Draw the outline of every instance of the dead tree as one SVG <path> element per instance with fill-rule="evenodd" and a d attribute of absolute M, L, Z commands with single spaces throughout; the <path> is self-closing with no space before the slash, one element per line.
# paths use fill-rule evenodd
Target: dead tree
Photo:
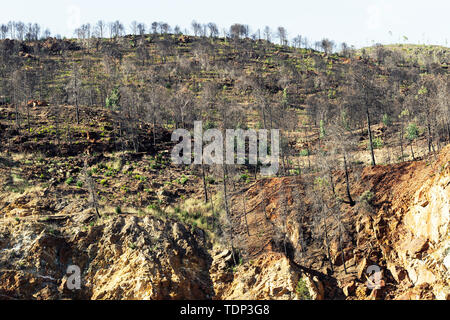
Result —
<path fill-rule="evenodd" d="M 227 166 L 228 165 L 224 164 L 222 165 L 223 181 L 224 199 L 224 203 L 226 215 L 226 222 L 229 228 L 229 237 L 232 251 L 233 261 L 235 265 L 237 265 L 237 261 L 235 255 L 234 236 L 233 232 L 234 232 L 233 224 L 232 224 L 228 201 L 227 186 Z"/>
<path fill-rule="evenodd" d="M 248 222 L 247 215 L 246 204 L 245 195 L 243 194 L 242 193 L 243 210 L 244 218 L 246 226 L 247 234 L 249 236 L 250 236 L 250 232 Z"/>
<path fill-rule="evenodd" d="M 83 174 L 84 172 L 84 179 L 88 189 L 90 197 L 90 202 L 91 208 L 95 209 L 96 218 L 99 219 L 101 218 L 98 207 L 98 202 L 96 189 L 92 178 L 88 173 L 88 169 L 87 158 L 85 158 L 84 161 Z"/>

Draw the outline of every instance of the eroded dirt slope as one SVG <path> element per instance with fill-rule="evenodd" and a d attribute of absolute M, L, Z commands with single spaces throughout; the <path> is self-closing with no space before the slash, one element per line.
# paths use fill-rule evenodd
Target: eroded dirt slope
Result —
<path fill-rule="evenodd" d="M 232 221 L 235 247 L 245 253 L 241 263 L 235 264 L 232 252 L 224 248 L 212 248 L 201 229 L 174 220 L 120 213 L 94 222 L 94 213 L 90 210 L 74 213 L 67 209 L 46 217 L 2 215 L 0 222 L 0 298 L 5 299 L 295 299 L 302 298 L 325 299 L 449 299 L 449 224 L 450 146 L 446 146 L 437 159 L 368 168 L 363 169 L 360 179 L 352 181 L 352 194 L 358 203 L 353 207 L 341 202 L 335 214 L 326 218 L 331 262 L 326 251 L 323 236 L 324 220 L 317 222 L 315 202 L 318 195 L 311 194 L 304 181 L 305 177 L 289 177 L 266 179 L 255 183 L 242 194 L 236 194 L 232 199 Z M 75 264 L 81 269 L 82 289 L 74 291 L 67 290 L 67 267 Z M 369 265 L 378 265 L 382 271 L 381 289 L 368 290 L 366 271 Z M 336 188 L 338 195 L 343 193 L 343 180 L 339 172 L 336 176 Z M 338 233 L 336 218 L 345 226 L 345 232 Z M 373 194 L 369 202 L 361 199 L 368 190 Z"/>
<path fill-rule="evenodd" d="M 248 253 L 247 261 L 229 281 L 225 290 L 221 289 L 224 298 L 235 298 L 240 296 L 259 295 L 260 290 L 252 285 L 261 281 L 266 271 L 252 266 L 256 264 L 269 266 L 274 252 L 288 261 L 282 272 L 292 274 L 291 279 L 298 279 L 300 273 L 307 277 L 319 290 L 310 290 L 316 298 L 341 299 L 448 299 L 450 292 L 449 280 L 450 264 L 449 226 L 450 206 L 450 145 L 442 150 L 438 159 L 431 158 L 422 161 L 364 168 L 358 180 L 352 182 L 352 196 L 360 201 L 353 207 L 342 203 L 336 212 L 326 218 L 331 264 L 327 255 L 324 232 L 325 225 L 323 220 L 317 221 L 318 212 L 314 208 L 314 199 L 318 194 L 307 192 L 304 180 L 298 177 L 288 177 L 263 180 L 249 188 L 245 193 L 236 195 L 233 199 L 233 230 L 236 235 L 236 246 Z M 367 268 L 373 265 L 380 267 L 382 274 L 381 288 L 372 290 L 367 287 Z M 345 194 L 342 175 L 336 174 L 336 193 Z M 284 286 L 294 293 L 295 288 L 287 279 Z M 281 295 L 266 294 L 266 298 L 288 297 Z M 364 193 L 372 195 L 370 201 L 365 200 Z M 339 222 L 345 227 L 343 232 L 338 230 Z M 266 267 L 276 273 L 276 267 Z"/>

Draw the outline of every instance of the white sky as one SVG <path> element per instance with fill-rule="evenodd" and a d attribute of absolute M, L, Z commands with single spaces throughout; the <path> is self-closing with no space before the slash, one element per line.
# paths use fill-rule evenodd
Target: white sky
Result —
<path fill-rule="evenodd" d="M 357 47 L 366 46 L 375 43 L 396 43 L 403 42 L 447 45 L 450 38 L 450 0 L 444 0 L 279 0 L 228 0 L 224 1 L 202 0 L 55 0 L 21 0 L 19 1 L 2 1 L 0 8 L 0 23 L 6 23 L 10 20 L 21 20 L 25 22 L 37 22 L 45 28 L 49 28 L 53 34 L 71 37 L 75 28 L 82 23 L 95 23 L 99 18 L 107 21 L 120 20 L 128 29 L 131 21 L 136 20 L 150 25 L 153 21 L 166 21 L 173 27 L 178 24 L 182 29 L 189 28 L 193 19 L 201 23 L 214 22 L 218 24 L 221 31 L 234 23 L 248 24 L 253 32 L 268 25 L 273 29 L 281 25 L 287 29 L 290 39 L 300 34 L 314 41 L 327 37 L 339 43 L 344 41 Z"/>

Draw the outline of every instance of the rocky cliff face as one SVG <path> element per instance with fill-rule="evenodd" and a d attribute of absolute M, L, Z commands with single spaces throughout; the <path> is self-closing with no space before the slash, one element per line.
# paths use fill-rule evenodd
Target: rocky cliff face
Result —
<path fill-rule="evenodd" d="M 211 260 L 206 250 L 206 244 L 203 233 L 199 230 L 192 232 L 177 222 L 166 222 L 148 217 L 142 218 L 130 216 L 114 218 L 87 229 L 80 223 L 80 217 L 69 217 L 59 226 L 49 227 L 47 223 L 19 221 L 12 220 L 3 221 L 0 227 L 1 240 L 0 273 L 0 297 L 14 299 L 211 299 L 214 295 L 208 270 Z M 68 290 L 67 284 L 70 274 L 65 273 L 70 265 L 78 266 L 81 271 L 81 290 Z M 93 218 L 87 214 L 82 220 Z"/>
<path fill-rule="evenodd" d="M 234 229 L 237 249 L 245 250 L 247 254 L 240 263 L 227 248 L 213 249 L 201 230 L 170 219 L 164 220 L 149 216 L 115 215 L 95 221 L 92 213 L 88 210 L 73 215 L 67 210 L 62 214 L 39 218 L 32 216 L 19 217 L 10 212 L 3 214 L 0 220 L 0 299 L 306 299 L 450 299 L 450 245 L 449 228 L 450 146 L 446 146 L 437 160 L 430 162 L 412 162 L 364 169 L 359 181 L 354 182 L 353 189 L 355 200 L 368 189 L 373 195 L 369 207 L 361 201 L 355 208 L 342 203 L 339 209 L 342 222 L 348 229 L 340 242 L 335 229 L 329 227 L 331 265 L 324 249 L 323 239 L 318 241 L 313 235 L 319 231 L 313 229 L 313 201 L 300 177 L 266 179 L 250 187 L 245 194 L 247 215 L 237 205 L 243 202 L 240 195 L 232 199 Z M 380 267 L 382 278 L 379 287 L 371 290 L 367 285 L 367 268 L 373 265 Z M 69 265 L 80 268 L 81 290 L 69 290 L 68 285 L 74 279 L 67 273 Z M 336 176 L 337 193 L 342 187 L 342 177 Z"/>
<path fill-rule="evenodd" d="M 231 270 L 232 262 L 231 251 L 226 250 L 214 256 L 214 262 L 211 271 L 215 292 L 216 294 L 215 299 L 235 300 L 270 299 L 290 300 L 297 299 L 296 287 L 300 276 L 300 270 L 291 264 L 288 258 L 281 254 L 272 252 L 265 253 L 254 259 Z"/>
<path fill-rule="evenodd" d="M 330 299 L 450 299 L 449 243 L 450 195 L 450 146 L 446 146 L 437 159 L 366 168 L 362 171 L 360 179 L 352 182 L 352 196 L 360 201 L 354 208 L 342 203 L 335 214 L 325 220 L 328 233 L 330 262 L 326 248 L 324 231 L 314 229 L 326 227 L 322 222 L 317 223 L 314 211 L 314 194 L 308 193 L 302 178 L 280 178 L 266 180 L 252 186 L 245 194 L 249 211 L 244 220 L 241 214 L 235 214 L 234 219 L 238 237 L 246 250 L 259 257 L 257 261 L 262 265 L 270 265 L 270 255 L 266 258 L 268 252 L 276 252 L 289 260 L 284 271 L 292 276 L 282 282 L 293 293 L 291 281 L 300 277 L 315 285 L 308 286 L 312 297 Z M 239 275 L 234 278 L 225 294 L 225 298 L 235 298 L 236 292 L 245 297 L 252 291 L 249 286 L 242 286 L 242 278 L 261 279 L 261 272 L 252 272 L 252 265 L 246 264 Z M 379 286 L 370 286 L 370 281 L 375 280 L 367 272 L 374 267 L 380 270 Z M 344 193 L 343 177 L 338 174 L 335 178 L 337 193 Z M 345 232 L 339 232 L 336 217 L 344 227 Z M 240 195 L 233 200 L 237 208 L 242 200 Z M 265 298 L 275 298 L 268 293 Z M 364 198 L 370 193 L 370 201 Z M 284 233 L 287 240 L 283 245 Z M 242 212 L 241 208 L 233 212 Z M 325 290 L 316 290 L 321 286 Z M 281 295 L 276 298 L 286 297 Z"/>
<path fill-rule="evenodd" d="M 438 299 L 450 299 L 450 235 L 449 231 L 450 209 L 450 168 L 448 158 L 449 151 L 447 147 L 447 155 L 441 157 L 440 161 L 432 167 L 432 171 L 421 187 L 415 192 L 410 203 L 407 208 L 400 206 L 393 207 L 393 210 L 406 210 L 402 221 L 404 230 L 403 239 L 398 239 L 394 244 L 394 249 L 397 255 L 397 259 L 391 263 L 392 274 L 399 278 L 393 263 L 398 263 L 407 273 L 412 289 L 406 291 L 400 298 L 421 298 L 417 288 L 428 287 L 431 296 Z"/>
<path fill-rule="evenodd" d="M 413 162 L 390 167 L 381 174 L 379 168 L 365 169 L 362 179 L 372 184 L 376 195 L 375 204 L 377 209 L 376 215 L 371 223 L 372 227 L 365 228 L 374 230 L 377 240 L 374 244 L 379 247 L 386 285 L 383 289 L 386 298 L 403 299 L 450 299 L 450 294 L 448 256 L 449 252 L 450 184 L 450 146 L 443 149 L 439 158 L 434 161 Z"/>

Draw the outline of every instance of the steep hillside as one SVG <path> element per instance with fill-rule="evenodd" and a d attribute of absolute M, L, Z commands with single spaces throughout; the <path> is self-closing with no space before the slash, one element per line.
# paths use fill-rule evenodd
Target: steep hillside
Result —
<path fill-rule="evenodd" d="M 360 199 L 355 207 L 344 204 L 333 208 L 332 199 L 324 199 L 328 207 L 336 211 L 325 215 L 314 207 L 314 200 L 305 192 L 304 179 L 298 177 L 264 180 L 253 185 L 242 195 L 235 195 L 234 226 L 236 234 L 236 245 L 248 252 L 250 261 L 237 269 L 236 276 L 230 279 L 222 298 L 230 298 L 242 296 L 261 295 L 260 287 L 253 285 L 262 281 L 267 285 L 263 269 L 282 270 L 283 275 L 290 274 L 291 279 L 284 281 L 285 289 L 293 295 L 296 283 L 292 283 L 302 272 L 309 276 L 309 281 L 317 284 L 311 288 L 322 288 L 319 297 L 323 298 L 444 299 L 448 299 L 450 294 L 448 281 L 449 277 L 450 161 L 450 145 L 441 151 L 440 159 L 365 168 L 362 172 L 360 180 L 355 182 L 352 191 L 353 196 Z M 366 285 L 367 278 L 366 271 L 370 265 L 378 265 L 382 271 L 382 288 L 370 291 Z M 337 193 L 344 189 L 342 177 L 336 176 Z M 274 254 L 284 257 L 275 259 L 282 267 L 269 267 Z M 285 293 L 265 293 L 266 298 L 283 297 Z M 338 225 L 332 221 L 337 219 L 343 227 L 342 231 L 337 230 Z M 244 212 L 242 198 L 248 199 L 246 203 L 247 208 Z M 330 241 L 328 247 L 330 260 L 328 256 L 326 241 Z"/>
<path fill-rule="evenodd" d="M 449 299 L 449 248 L 450 146 L 446 146 L 438 159 L 369 168 L 364 169 L 360 180 L 355 183 L 352 192 L 356 198 L 370 190 L 374 197 L 362 196 L 354 208 L 342 203 L 335 215 L 327 215 L 316 221 L 317 212 L 303 185 L 303 177 L 272 178 L 260 181 L 249 187 L 245 193 L 246 209 L 242 208 L 242 194 L 233 196 L 233 227 L 236 252 L 245 250 L 245 256 L 236 255 L 242 262 L 234 262 L 233 252 L 216 245 L 213 249 L 211 241 L 201 229 L 176 220 L 150 215 L 142 216 L 129 213 L 110 215 L 96 221 L 94 213 L 89 209 L 77 214 L 76 210 L 59 209 L 55 215 L 24 216 L 3 210 L 0 222 L 0 298 L 5 299 L 216 299 L 411 299 Z M 366 268 L 371 265 L 378 265 L 382 271 L 381 289 L 368 290 L 366 282 Z M 76 291 L 67 290 L 67 268 L 72 264 L 81 268 L 82 290 Z M 346 228 L 342 234 L 330 228 L 332 219 L 339 219 Z M 330 261 L 324 248 L 323 233 L 317 229 L 328 230 Z M 339 174 L 336 178 L 337 193 L 341 190 L 343 181 Z"/>
<path fill-rule="evenodd" d="M 334 53 L 277 45 L 266 41 L 235 37 L 198 37 L 157 33 L 139 36 L 35 41 L 1 40 L 0 47 L 0 299 L 362 299 L 431 298 L 448 299 L 449 245 L 448 241 L 450 120 L 447 48 L 434 48 L 436 54 L 422 60 L 418 52 L 377 47 L 365 52 Z M 195 121 L 202 121 L 205 129 L 280 129 L 280 169 L 272 178 L 260 175 L 261 162 L 232 165 L 175 165 L 171 160 L 174 129 L 193 131 Z M 383 271 L 378 289 L 369 290 L 367 270 L 371 265 Z M 66 272 L 75 266 L 81 270 L 81 289 L 72 291 L 66 287 L 72 277 Z"/>

